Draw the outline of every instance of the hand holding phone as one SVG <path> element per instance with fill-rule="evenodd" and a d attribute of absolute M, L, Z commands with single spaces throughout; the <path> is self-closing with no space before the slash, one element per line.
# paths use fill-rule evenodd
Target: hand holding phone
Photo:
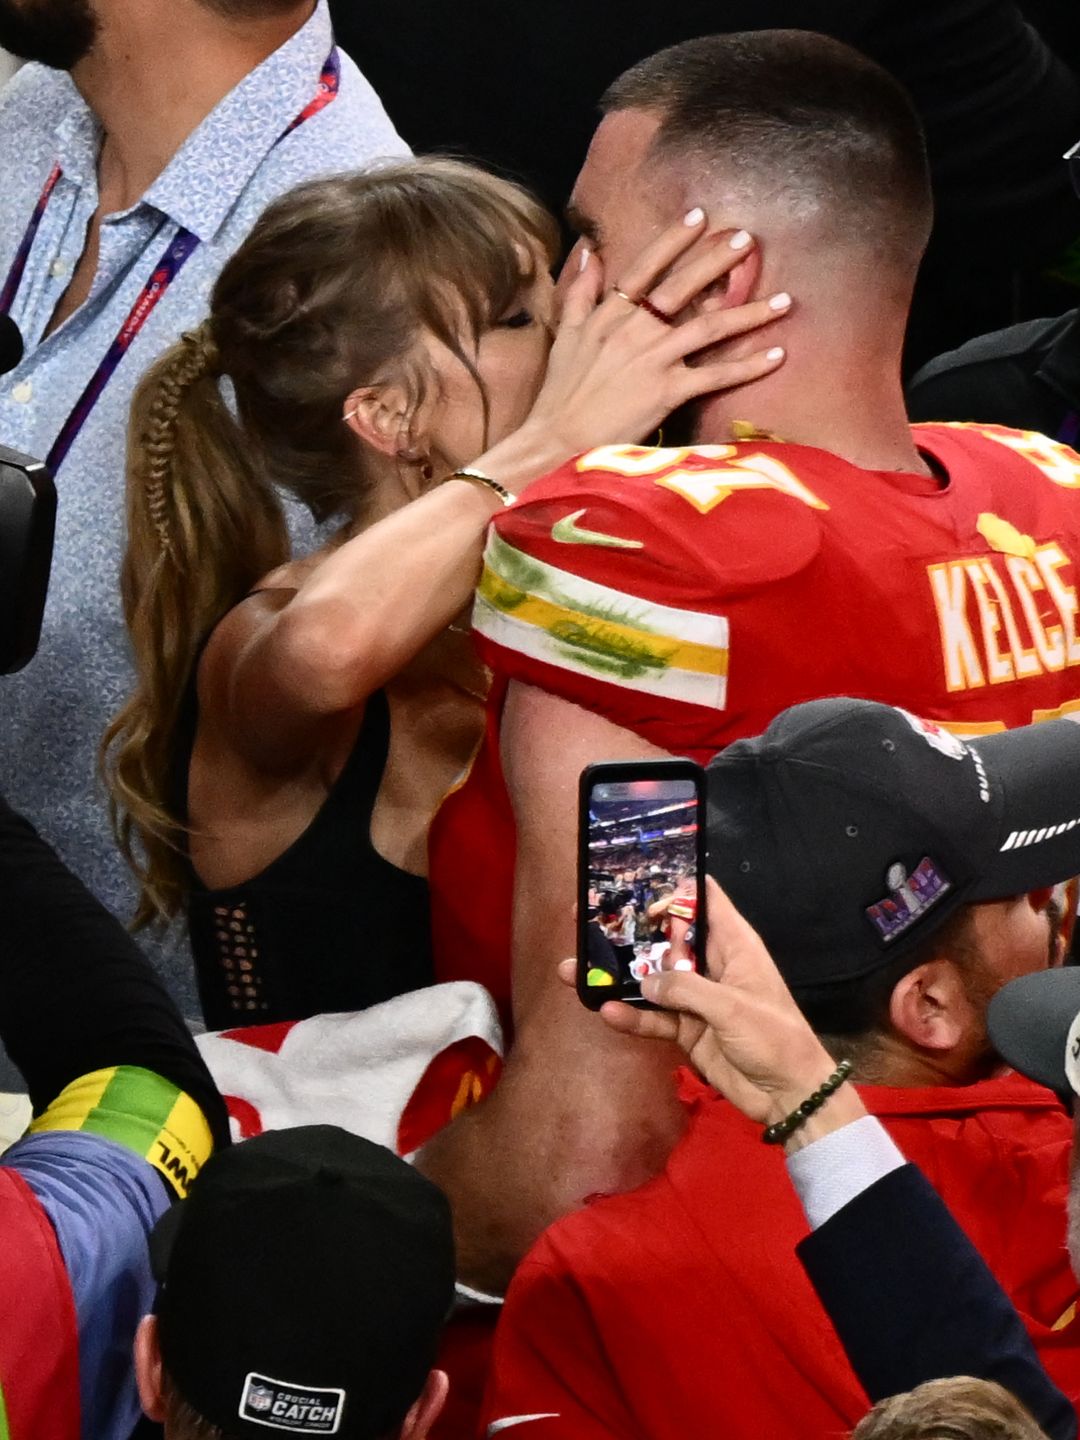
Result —
<path fill-rule="evenodd" d="M 614 1004 L 603 1008 L 603 1018 L 612 1030 L 631 1036 L 676 1043 L 701 1076 L 752 1121 L 769 1126 L 785 1119 L 833 1073 L 836 1063 L 805 1019 L 758 935 L 711 878 L 703 889 L 703 903 L 710 914 L 708 975 L 666 973 L 645 982 L 652 1004 L 647 1007 Z M 866 1113 L 854 1086 L 845 1084 L 784 1144 L 789 1153 L 848 1124 Z"/>
<path fill-rule="evenodd" d="M 704 970 L 705 938 L 704 892 L 705 858 L 704 771 L 686 759 L 592 765 L 582 771 L 579 795 L 579 852 L 577 992 L 584 1005 L 595 1010 L 614 999 L 643 1004 L 640 981 L 655 973 Z"/>

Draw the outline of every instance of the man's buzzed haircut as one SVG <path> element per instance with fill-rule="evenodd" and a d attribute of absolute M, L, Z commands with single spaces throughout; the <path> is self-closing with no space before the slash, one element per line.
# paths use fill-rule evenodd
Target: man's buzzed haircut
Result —
<path fill-rule="evenodd" d="M 876 63 L 843 43 L 807 30 L 765 30 L 703 37 L 670 47 L 634 65 L 611 85 L 600 101 L 603 114 L 630 109 L 656 112 L 662 120 L 652 151 L 656 160 L 682 155 L 703 162 L 738 193 L 784 201 L 794 218 L 835 217 L 846 240 L 862 241 L 913 270 L 922 254 L 932 222 L 932 199 L 923 130 L 914 106 L 903 87 Z"/>

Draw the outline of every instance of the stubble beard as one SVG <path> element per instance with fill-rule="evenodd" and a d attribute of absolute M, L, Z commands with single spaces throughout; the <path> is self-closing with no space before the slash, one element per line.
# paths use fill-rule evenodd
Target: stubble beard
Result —
<path fill-rule="evenodd" d="M 98 33 L 98 20 L 92 0 L 0 0 L 0 47 L 23 60 L 38 62 L 60 71 L 69 71 L 90 52 Z"/>

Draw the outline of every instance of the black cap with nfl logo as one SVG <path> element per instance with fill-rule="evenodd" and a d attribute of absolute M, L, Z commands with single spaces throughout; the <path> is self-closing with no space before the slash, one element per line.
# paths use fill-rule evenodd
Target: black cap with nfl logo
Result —
<path fill-rule="evenodd" d="M 731 744 L 708 768 L 708 842 L 710 871 L 763 938 L 793 992 L 837 985 L 868 976 L 915 949 L 961 906 L 1049 887 L 1080 874 L 1080 725 L 1061 719 L 964 740 L 901 709 L 862 700 L 831 698 L 795 706 L 779 715 L 761 736 Z"/>
<path fill-rule="evenodd" d="M 438 1337 L 454 1298 L 454 1254 L 449 1206 L 441 1191 L 389 1150 L 330 1125 L 277 1131 L 222 1150 L 205 1166 L 189 1195 L 162 1218 L 151 1237 L 151 1256 L 160 1287 L 157 1309 L 162 1363 L 178 1393 L 198 1414 L 230 1435 L 254 1438 L 333 1435 L 346 1440 L 374 1440 L 396 1430 L 421 1392 L 435 1360 Z"/>

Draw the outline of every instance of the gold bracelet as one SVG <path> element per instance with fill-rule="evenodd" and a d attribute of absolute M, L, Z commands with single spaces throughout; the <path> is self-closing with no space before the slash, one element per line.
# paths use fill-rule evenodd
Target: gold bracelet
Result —
<path fill-rule="evenodd" d="M 504 506 L 509 506 L 515 503 L 516 497 L 498 481 L 476 469 L 466 467 L 457 470 L 447 477 L 449 480 L 458 479 L 468 480 L 481 485 L 496 495 Z"/>

